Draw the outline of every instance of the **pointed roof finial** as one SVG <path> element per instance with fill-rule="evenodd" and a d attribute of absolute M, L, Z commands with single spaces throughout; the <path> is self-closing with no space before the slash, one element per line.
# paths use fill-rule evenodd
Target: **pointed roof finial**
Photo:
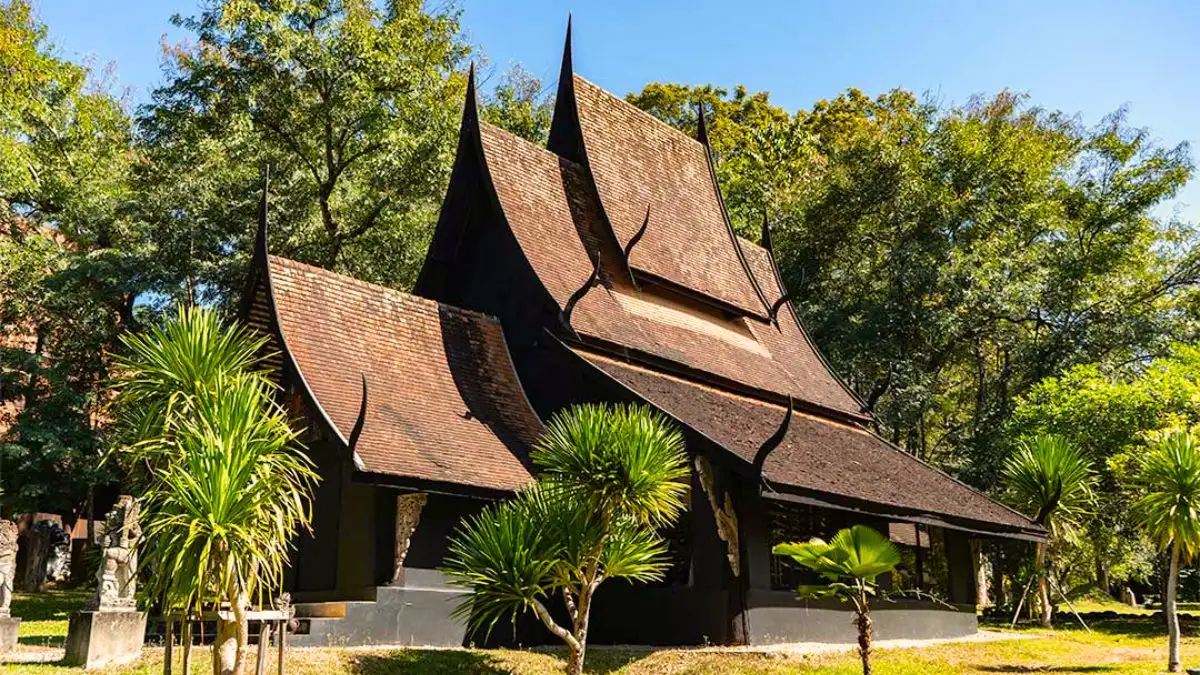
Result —
<path fill-rule="evenodd" d="M 771 237 L 769 221 L 766 209 L 763 209 L 763 216 L 760 239 L 760 245 L 768 251 L 773 257 L 773 246 Z"/>
<path fill-rule="evenodd" d="M 469 67 L 466 97 L 464 107 L 464 121 L 477 119 L 478 111 L 477 96 L 475 78 L 475 66 L 473 60 Z"/>
<path fill-rule="evenodd" d="M 707 125 L 703 100 L 698 103 L 698 123 L 697 140 L 707 147 L 709 143 L 708 142 Z"/>
<path fill-rule="evenodd" d="M 569 12 L 563 54 L 560 74 L 560 78 L 571 78 L 573 75 L 573 48 L 572 29 L 573 17 Z"/>

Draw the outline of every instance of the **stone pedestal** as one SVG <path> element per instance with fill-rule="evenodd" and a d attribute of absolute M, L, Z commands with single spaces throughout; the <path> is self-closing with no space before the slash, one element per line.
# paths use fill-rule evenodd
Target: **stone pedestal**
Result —
<path fill-rule="evenodd" d="M 13 617 L 0 617 L 0 654 L 14 650 L 18 641 L 18 636 L 21 619 Z"/>
<path fill-rule="evenodd" d="M 90 669 L 131 662 L 140 657 L 146 629 L 146 613 L 135 611 L 84 611 L 73 613 L 70 618 L 64 663 Z"/>

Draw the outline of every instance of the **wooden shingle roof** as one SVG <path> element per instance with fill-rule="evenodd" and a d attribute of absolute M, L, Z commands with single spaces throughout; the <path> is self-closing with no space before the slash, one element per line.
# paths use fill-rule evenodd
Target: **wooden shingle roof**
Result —
<path fill-rule="evenodd" d="M 630 256 L 631 267 L 754 315 L 765 316 L 766 308 L 757 293 L 738 254 L 732 229 L 727 222 L 710 166 L 706 146 L 596 86 L 578 75 L 574 75 L 573 88 L 584 153 L 604 210 L 622 248 L 640 229 L 649 210 L 649 228 Z"/>
<path fill-rule="evenodd" d="M 766 481 L 765 494 L 794 492 L 889 517 L 928 518 L 976 531 L 1017 533 L 1040 539 L 1045 533 L 1028 518 L 926 464 L 859 427 L 799 412 L 792 413 L 781 442 L 762 459 L 757 454 L 788 417 L 788 408 L 730 393 L 578 349 L 574 352 L 653 405 L 722 446 L 748 464 L 761 460 L 761 477 Z"/>
<path fill-rule="evenodd" d="M 782 316 L 778 327 L 769 321 L 717 311 L 653 285 L 635 286 L 609 265 L 601 278 L 604 286 L 592 289 L 580 300 L 569 318 L 572 329 L 582 336 L 625 350 L 631 350 L 752 389 L 797 399 L 844 415 L 861 416 L 861 403 L 830 373 L 790 311 Z M 571 295 L 585 283 L 591 273 L 594 254 L 605 243 L 598 233 L 603 223 L 603 208 L 588 188 L 586 168 L 489 125 L 480 123 L 479 131 L 487 170 L 498 197 L 503 215 L 536 275 L 562 310 Z M 748 269 L 762 268 L 764 291 L 773 302 L 779 295 L 779 286 L 765 249 L 746 243 Z M 650 239 L 653 221 L 643 241 L 635 245 L 634 253 Z"/>
<path fill-rule="evenodd" d="M 494 318 L 371 284 L 271 255 L 267 263 L 268 294 L 284 353 L 337 436 L 353 448 L 358 471 L 443 484 L 502 491 L 514 491 L 533 480 L 526 465 L 528 450 L 543 427 L 530 407 L 512 365 L 501 327 Z M 363 409 L 364 377 L 366 385 L 366 405 Z"/>

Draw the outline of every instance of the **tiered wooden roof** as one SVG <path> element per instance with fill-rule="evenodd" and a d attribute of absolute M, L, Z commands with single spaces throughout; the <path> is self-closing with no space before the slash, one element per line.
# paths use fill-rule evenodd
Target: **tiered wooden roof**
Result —
<path fill-rule="evenodd" d="M 509 356 L 506 334 L 527 361 L 536 358 L 546 331 L 575 367 L 641 399 L 711 443 L 723 464 L 760 483 L 764 496 L 1008 536 L 1040 539 L 1045 533 L 1034 523 L 896 448 L 869 432 L 870 417 L 855 394 L 834 375 L 788 303 L 771 249 L 736 237 L 723 204 L 703 131 L 693 140 L 574 74 L 568 35 L 549 146 L 543 149 L 479 120 L 472 74 L 451 184 L 416 291 L 422 299 L 267 255 L 262 245 L 251 315 L 278 335 L 286 368 L 331 432 L 352 452 L 359 471 L 425 485 L 456 486 L 502 493 L 530 482 L 526 452 L 541 429 Z M 459 305 L 502 317 L 504 331 L 496 318 L 450 305 Z"/>
<path fill-rule="evenodd" d="M 334 440 L 344 446 L 357 471 L 381 482 L 453 494 L 502 495 L 531 483 L 527 452 L 543 428 L 527 400 L 511 362 L 503 332 L 494 318 L 266 254 L 265 236 L 261 234 L 254 281 L 244 313 L 253 325 L 273 337 L 285 377 L 308 405 L 309 412 Z"/>
<path fill-rule="evenodd" d="M 733 462 L 762 480 L 764 495 L 983 532 L 1037 538 L 1044 534 L 1033 522 L 871 434 L 861 401 L 833 374 L 787 301 L 771 250 L 735 236 L 723 205 L 704 136 L 693 139 L 651 117 L 573 73 L 568 39 L 548 149 L 539 147 L 478 120 L 473 88 L 468 95 L 450 196 L 472 204 L 472 219 L 485 208 L 510 234 L 544 294 L 546 324 L 576 358 L 724 449 Z M 417 292 L 439 293 L 438 274 L 470 275 L 472 271 L 456 259 L 472 232 L 447 200 Z"/>

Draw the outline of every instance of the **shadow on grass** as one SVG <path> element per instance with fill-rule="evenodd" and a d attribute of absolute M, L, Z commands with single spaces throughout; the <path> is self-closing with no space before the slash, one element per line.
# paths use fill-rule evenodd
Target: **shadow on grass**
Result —
<path fill-rule="evenodd" d="M 35 634 L 33 635 L 23 635 L 18 638 L 18 644 L 28 646 L 51 648 L 55 648 L 60 649 L 65 647 L 65 643 L 66 637 L 62 635 L 43 635 Z"/>
<path fill-rule="evenodd" d="M 492 657 L 486 654 L 474 652 L 421 650 L 403 650 L 384 654 L 368 654 L 355 659 L 354 672 L 361 675 L 390 675 L 402 673 L 406 675 L 433 675 L 443 673 L 461 673 L 465 675 L 505 675 L 510 671 L 504 668 Z"/>
<path fill-rule="evenodd" d="M 15 593 L 10 607 L 12 615 L 26 621 L 41 621 L 68 620 L 71 612 L 82 609 L 91 597 L 92 592 L 87 590 L 61 590 L 54 589 L 36 593 Z"/>
<path fill-rule="evenodd" d="M 975 669 L 983 673 L 1115 673 L 1119 669 L 1114 665 L 976 665 Z"/>
<path fill-rule="evenodd" d="M 357 675 L 429 675 L 448 673 L 468 675 L 507 675 L 513 672 L 513 664 L 505 661 L 500 652 L 410 649 L 356 656 L 353 660 L 352 671 Z M 588 649 L 586 671 L 590 675 L 608 675 L 652 654 L 653 650 L 648 648 L 599 646 Z M 510 656 L 522 653 L 544 658 L 547 671 L 559 672 L 566 658 L 566 650 L 559 648 L 537 648 L 522 652 L 509 652 Z"/>

